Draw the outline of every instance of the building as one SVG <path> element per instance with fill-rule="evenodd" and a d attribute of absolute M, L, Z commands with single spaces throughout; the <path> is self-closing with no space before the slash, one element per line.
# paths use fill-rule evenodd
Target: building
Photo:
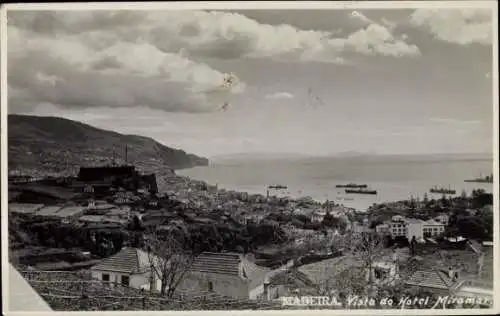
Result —
<path fill-rule="evenodd" d="M 158 291 L 160 290 L 161 283 L 151 272 L 151 268 L 150 259 L 148 253 L 139 249 L 125 247 L 113 256 L 103 259 L 100 263 L 90 268 L 92 278 L 111 284 L 120 284 L 124 286 L 136 288 L 149 288 L 151 283 L 153 283 Z"/>
<path fill-rule="evenodd" d="M 138 190 L 140 177 L 134 166 L 124 165 L 122 166 L 111 166 L 89 167 L 81 167 L 76 181 L 82 182 L 87 184 L 92 183 L 110 183 L 114 186 L 121 187 L 132 190 Z"/>
<path fill-rule="evenodd" d="M 444 225 L 445 226 L 447 226 L 449 222 L 449 215 L 445 214 L 440 214 L 434 218 L 434 222 L 435 221 Z"/>
<path fill-rule="evenodd" d="M 444 226 L 444 224 L 431 219 L 432 220 L 423 221 L 422 226 L 422 236 L 427 238 L 431 237 L 433 238 L 438 236 L 444 233 L 445 224 Z"/>
<path fill-rule="evenodd" d="M 392 217 L 391 221 L 376 226 L 376 231 L 390 235 L 392 238 L 405 237 L 409 240 L 413 239 L 414 236 L 416 240 L 424 240 L 424 238 L 434 238 L 444 233 L 444 230 L 446 225 L 441 222 L 433 220 L 424 221 L 419 219 L 411 218 L 407 218 L 398 215 Z"/>
<path fill-rule="evenodd" d="M 241 298 L 252 299 L 256 299 L 263 296 L 266 276 L 270 271 L 268 268 L 258 266 L 242 254 L 234 253 L 215 253 L 205 252 L 196 258 L 190 270 L 185 278 L 178 287 L 179 290 L 185 291 L 213 292 L 220 295 Z"/>
<path fill-rule="evenodd" d="M 139 181 L 139 187 L 143 188 L 150 192 L 151 193 L 157 193 L 158 191 L 158 187 L 156 177 L 154 173 L 151 174 L 141 175 Z"/>
<path fill-rule="evenodd" d="M 418 288 L 427 290 L 437 295 L 448 295 L 453 293 L 457 291 L 460 283 L 454 282 L 452 278 L 447 271 L 440 269 L 426 267 L 422 269 L 415 272 L 409 279 L 405 281 L 405 285 L 411 288 Z"/>
<path fill-rule="evenodd" d="M 390 233 L 390 228 L 389 224 L 385 223 L 384 224 L 380 224 L 376 226 L 375 231 L 379 234 L 385 235 L 389 235 Z"/>
<path fill-rule="evenodd" d="M 401 237 L 402 237 L 406 236 L 408 231 L 407 224 L 404 217 L 400 216 L 393 216 L 391 221 L 388 224 L 389 228 L 389 232 L 392 238 Z"/>
<path fill-rule="evenodd" d="M 327 213 L 324 211 L 313 211 L 311 215 L 311 222 L 322 222 L 324 218 Z"/>

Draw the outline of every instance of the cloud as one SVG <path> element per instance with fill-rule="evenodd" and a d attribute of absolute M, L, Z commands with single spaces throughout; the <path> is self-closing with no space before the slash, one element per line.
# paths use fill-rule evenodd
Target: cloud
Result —
<path fill-rule="evenodd" d="M 115 41 L 105 47 L 98 49 L 88 41 L 84 34 L 78 33 L 69 35 L 61 34 L 56 36 L 39 34 L 9 26 L 8 36 L 9 46 L 8 65 L 9 109 L 13 111 L 32 109 L 43 102 L 71 108 L 110 107 L 123 107 L 146 106 L 167 111 L 203 112 L 216 110 L 230 95 L 232 91 L 227 89 L 216 94 L 204 92 L 216 90 L 223 81 L 224 74 L 204 64 L 192 61 L 178 54 L 165 52 L 146 42 Z M 53 32 L 54 28 L 42 27 Z"/>
<path fill-rule="evenodd" d="M 370 24 L 369 26 L 353 33 L 343 40 L 334 40 L 331 42 L 343 47 L 348 50 L 352 50 L 362 54 L 373 55 L 379 54 L 381 55 L 397 57 L 406 56 L 419 56 L 420 52 L 417 46 L 405 43 L 404 40 L 395 38 L 387 28 L 378 24 Z"/>
<path fill-rule="evenodd" d="M 339 61 L 342 45 L 337 44 L 348 39 L 336 36 L 337 32 L 333 31 L 302 30 L 287 24 L 277 25 L 262 24 L 241 14 L 226 12 L 208 11 L 129 11 L 109 12 L 105 11 L 93 12 L 39 12 L 34 16 L 23 16 L 15 18 L 13 23 L 38 32 L 54 34 L 88 34 L 85 38 L 96 46 L 106 46 L 118 40 L 135 42 L 139 40 L 148 42 L 163 51 L 178 53 L 182 50 L 187 55 L 193 57 L 208 57 L 225 59 L 248 58 L 276 58 L 287 57 L 292 60 L 302 60 L 303 55 L 312 61 L 317 53 L 319 61 Z M 371 25 L 376 25 L 379 29 L 384 28 L 355 10 L 350 16 L 364 21 Z M 380 37 L 366 37 L 367 45 L 379 46 Z M 403 49 L 402 54 L 407 53 L 415 48 Z M 401 42 L 393 48 L 403 47 L 405 43 Z M 325 58 L 325 51 L 330 52 L 330 59 Z M 374 52 L 386 55 L 386 50 L 378 51 Z"/>
<path fill-rule="evenodd" d="M 475 125 L 480 124 L 483 122 L 476 120 L 463 120 L 452 118 L 442 118 L 437 117 L 429 119 L 434 122 L 447 124 L 458 125 Z"/>
<path fill-rule="evenodd" d="M 418 56 L 418 48 L 394 37 L 386 27 L 375 23 L 370 23 L 352 34 L 342 37 L 335 32 L 302 30 L 289 25 L 273 25 L 263 24 L 239 14 L 224 12 L 182 11 L 43 11 L 35 12 L 9 11 L 8 40 L 8 79 L 11 110 L 32 108 L 41 102 L 45 102 L 71 108 L 145 106 L 166 111 L 203 112 L 216 110 L 235 93 L 242 92 L 245 86 L 244 82 L 229 91 L 218 88 L 223 81 L 224 74 L 204 63 L 197 61 L 203 58 L 229 59 L 262 58 L 302 62 L 310 61 L 346 64 L 346 58 L 343 54 L 353 52 L 364 55 L 407 56 Z"/>
<path fill-rule="evenodd" d="M 382 17 L 381 21 L 383 25 L 387 26 L 390 30 L 393 30 L 397 25 L 396 23 L 387 19 L 383 17 Z"/>
<path fill-rule="evenodd" d="M 274 93 L 268 94 L 264 97 L 269 100 L 284 99 L 290 99 L 294 98 L 294 95 L 290 93 L 286 92 L 276 92 Z"/>
<path fill-rule="evenodd" d="M 435 36 L 437 39 L 448 42 L 463 45 L 474 43 L 478 43 L 484 45 L 492 45 L 492 10 L 488 9 L 474 9 L 470 8 L 464 9 L 457 9 L 418 9 L 414 11 L 410 17 L 411 24 L 415 26 L 426 30 Z"/>

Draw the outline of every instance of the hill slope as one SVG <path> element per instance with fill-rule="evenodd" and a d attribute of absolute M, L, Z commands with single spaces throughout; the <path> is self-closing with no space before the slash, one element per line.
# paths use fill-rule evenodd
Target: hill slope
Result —
<path fill-rule="evenodd" d="M 189 168 L 199 165 L 208 165 L 208 159 L 189 154 L 181 150 L 173 149 L 163 145 L 150 138 L 133 135 L 125 135 L 96 128 L 79 122 L 57 117 L 45 117 L 21 115 L 8 115 L 9 171 L 19 171 L 23 173 L 38 174 L 75 174 L 80 166 L 87 166 L 109 164 L 116 158 L 117 163 L 124 162 L 125 148 L 127 148 L 127 161 L 145 172 L 173 173 L 173 169 Z"/>

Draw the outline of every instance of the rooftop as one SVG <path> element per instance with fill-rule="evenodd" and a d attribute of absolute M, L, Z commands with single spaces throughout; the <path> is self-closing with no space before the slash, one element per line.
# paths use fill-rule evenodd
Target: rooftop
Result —
<path fill-rule="evenodd" d="M 98 264 L 92 267 L 91 270 L 95 270 L 112 271 L 128 273 L 138 273 L 146 271 L 150 268 L 149 258 L 147 253 L 145 251 L 135 248 L 127 248 L 122 248 L 119 252 L 112 256 L 104 259 Z"/>
<path fill-rule="evenodd" d="M 436 269 L 427 269 L 421 270 L 415 272 L 405 284 L 411 285 L 441 289 L 450 289 L 453 284 L 449 278 L 447 274 L 440 270 Z"/>
<path fill-rule="evenodd" d="M 258 284 L 264 281 L 266 274 L 271 270 L 267 268 L 259 266 L 248 260 L 241 254 L 235 253 L 220 253 L 206 252 L 199 255 L 195 260 L 191 269 L 197 272 L 219 274 L 235 276 L 239 276 L 250 281 L 251 286 Z"/>
<path fill-rule="evenodd" d="M 342 256 L 340 257 L 332 258 L 309 264 L 299 267 L 297 270 L 307 276 L 312 282 L 317 284 L 325 281 L 343 271 L 348 269 L 348 268 L 357 266 L 360 263 L 353 258 L 348 256 Z"/>
<path fill-rule="evenodd" d="M 18 203 L 9 203 L 8 208 L 10 212 L 19 213 L 29 214 L 35 212 L 44 206 L 43 204 L 38 204 Z"/>

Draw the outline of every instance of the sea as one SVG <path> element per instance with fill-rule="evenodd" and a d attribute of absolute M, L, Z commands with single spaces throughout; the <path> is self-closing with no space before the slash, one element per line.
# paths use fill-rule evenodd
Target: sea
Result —
<path fill-rule="evenodd" d="M 480 188 L 491 193 L 494 185 L 490 183 L 470 183 L 463 180 L 493 174 L 493 156 L 485 154 L 446 154 L 442 155 L 374 155 L 323 157 L 277 158 L 229 158 L 212 160 L 208 166 L 202 166 L 177 171 L 177 173 L 198 180 L 202 180 L 221 188 L 252 193 L 266 194 L 269 185 L 285 185 L 287 189 L 270 191 L 270 195 L 285 196 L 296 198 L 308 196 L 318 201 L 334 201 L 362 212 L 375 203 L 379 203 L 403 200 L 413 197 L 422 199 L 427 192 L 428 198 L 440 198 L 442 194 L 433 194 L 428 191 L 435 186 L 455 189 L 458 196 L 464 191 L 470 194 L 473 189 Z M 377 190 L 377 195 L 346 194 L 344 190 L 334 186 L 348 183 L 367 184 L 370 189 Z"/>

